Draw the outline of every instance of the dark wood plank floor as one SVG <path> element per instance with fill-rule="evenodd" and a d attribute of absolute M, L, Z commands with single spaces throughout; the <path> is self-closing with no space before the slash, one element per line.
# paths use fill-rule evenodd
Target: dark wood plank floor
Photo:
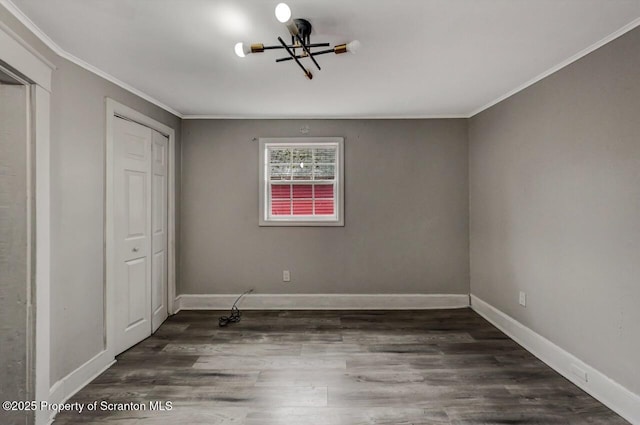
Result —
<path fill-rule="evenodd" d="M 244 312 L 241 322 L 222 329 L 217 324 L 218 312 L 182 312 L 168 319 L 157 333 L 118 357 L 118 362 L 69 401 L 83 403 L 107 401 L 109 408 L 118 409 L 136 402 L 148 407 L 143 411 L 64 412 L 58 415 L 56 424 L 101 423 L 125 425 L 134 424 L 285 425 L 340 425 L 505 424 L 627 424 L 624 420 L 542 363 L 471 310 L 460 309 L 421 311 L 292 311 Z M 171 411 L 150 410 L 149 401 L 172 401 Z"/>

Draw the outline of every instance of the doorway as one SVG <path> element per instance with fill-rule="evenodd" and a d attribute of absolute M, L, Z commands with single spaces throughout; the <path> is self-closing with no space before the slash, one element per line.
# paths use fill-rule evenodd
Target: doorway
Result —
<path fill-rule="evenodd" d="M 126 350 L 152 334 L 173 311 L 172 300 L 175 292 L 174 255 L 174 215 L 173 130 L 114 101 L 107 99 L 107 155 L 106 250 L 106 349 L 114 356 Z"/>
<path fill-rule="evenodd" d="M 16 373 L 17 379 L 25 382 L 23 389 L 26 393 L 26 398 L 17 398 L 24 400 L 48 400 L 50 392 L 50 244 L 50 109 L 51 74 L 55 66 L 45 58 L 27 47 L 27 43 L 16 35 L 0 26 L 0 65 L 5 86 L 21 86 L 25 93 L 17 108 L 15 103 L 1 102 L 9 108 L 9 113 L 26 111 L 28 138 L 18 145 L 23 155 L 26 148 L 26 168 L 14 176 L 21 179 L 26 178 L 26 192 L 22 192 L 26 206 L 27 246 L 26 255 L 20 254 L 21 248 L 17 251 L 18 257 L 12 258 L 14 251 L 10 250 L 3 230 L 0 239 L 0 256 L 5 263 L 1 267 L 0 278 L 4 278 L 0 287 L 7 298 L 0 301 L 2 313 L 13 316 L 10 312 L 12 308 L 19 309 L 14 313 L 25 320 L 17 325 L 23 330 L 15 333 L 11 332 L 11 325 L 5 328 L 11 336 L 10 343 L 16 343 L 15 347 L 5 345 L 5 335 L 0 335 L 0 347 L 6 350 L 16 350 L 26 356 L 20 365 L 10 368 L 8 363 L 3 364 L 4 370 L 0 375 L 0 382 L 6 383 L 4 373 Z M 19 191 L 10 181 L 14 175 L 4 173 L 9 169 L 2 167 L 3 193 L 0 203 L 8 207 L 4 212 L 9 214 L 14 206 L 25 212 L 24 203 L 14 204 L 11 198 Z M 49 422 L 49 411 L 39 409 L 35 414 L 35 420 L 38 425 Z M 25 235 L 23 226 L 4 220 L 0 225 Z M 3 149 L 0 159 L 20 167 L 25 165 L 20 158 L 9 158 Z M 27 297 L 17 305 L 11 305 L 12 297 L 16 296 L 15 288 Z M 31 423 L 34 412 L 4 412 L 8 414 L 21 414 Z M 22 272 L 4 273 L 11 262 Z M 2 397 L 6 400 L 11 400 L 14 394 L 6 394 L 3 390 Z M 8 390 L 11 385 L 0 385 L 0 389 Z M 3 325 L 11 323 L 2 317 L 0 321 Z M 26 271 L 26 283 L 22 281 Z M 5 282 L 13 288 L 5 287 Z M 27 338 L 22 339 L 22 331 Z M 9 307 L 5 310 L 5 301 Z M 6 116 L 3 110 L 0 115 Z"/>
<path fill-rule="evenodd" d="M 35 341 L 35 319 L 32 307 L 33 283 L 33 219 L 32 215 L 33 203 L 32 155 L 30 119 L 31 111 L 30 87 L 28 81 L 0 65 L 0 357 L 4 364 L 0 371 L 0 400 L 28 400 L 33 399 L 35 389 L 33 348 Z M 9 423 L 33 421 L 32 413 L 17 410 L 4 412 Z"/>

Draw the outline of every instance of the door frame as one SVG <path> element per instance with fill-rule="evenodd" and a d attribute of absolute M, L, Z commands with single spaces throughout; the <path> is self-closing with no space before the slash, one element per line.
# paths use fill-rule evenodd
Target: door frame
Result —
<path fill-rule="evenodd" d="M 167 238 L 167 306 L 169 315 L 176 313 L 174 305 L 176 286 L 176 272 L 175 226 L 176 206 L 175 200 L 176 164 L 176 152 L 175 133 L 174 129 L 108 97 L 106 97 L 106 132 L 105 147 L 106 151 L 105 182 L 105 258 L 104 263 L 105 277 L 105 325 L 104 346 L 110 358 L 115 358 L 115 336 L 116 328 L 115 317 L 116 313 L 115 294 L 115 263 L 114 183 L 114 167 L 115 163 L 114 146 L 114 120 L 118 117 L 132 121 L 157 131 L 168 137 L 169 141 L 168 153 L 167 208 L 168 233 Z"/>
<path fill-rule="evenodd" d="M 31 395 L 36 401 L 50 401 L 50 278 L 51 274 L 50 205 L 50 111 L 51 79 L 55 66 L 6 25 L 0 22 L 0 59 L 18 73 L 30 82 L 30 103 L 28 161 L 28 230 L 30 237 L 28 248 L 30 274 L 28 308 L 29 316 L 27 326 L 28 335 L 27 346 L 27 367 L 35 366 L 34 377 L 29 378 L 31 372 L 27 370 Z M 50 414 L 47 410 L 37 410 L 35 414 L 36 424 L 44 424 L 49 422 Z"/>

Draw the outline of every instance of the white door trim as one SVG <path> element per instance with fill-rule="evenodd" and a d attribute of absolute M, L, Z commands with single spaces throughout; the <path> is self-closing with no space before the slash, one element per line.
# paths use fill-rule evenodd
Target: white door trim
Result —
<path fill-rule="evenodd" d="M 26 42 L 3 25 L 0 30 L 0 59 L 21 74 L 33 82 L 31 93 L 31 142 L 35 149 L 35 153 L 31 155 L 29 170 L 31 177 L 35 174 L 30 187 L 35 190 L 35 214 L 31 214 L 31 232 L 35 231 L 35 246 L 31 246 L 31 261 L 35 261 L 35 300 L 31 300 L 31 308 L 35 310 L 35 350 L 33 354 L 35 358 L 35 400 L 48 402 L 50 385 L 50 256 L 50 100 L 52 64 L 46 62 L 32 51 Z M 49 422 L 49 413 L 39 409 L 36 413 L 36 424 L 43 424 Z M 32 345 L 32 340 L 27 343 Z"/>
<path fill-rule="evenodd" d="M 35 374 L 36 382 L 35 397 L 39 401 L 49 400 L 50 388 L 50 335 L 51 331 L 50 308 L 51 263 L 50 178 L 50 93 L 42 87 L 37 84 L 33 97 L 35 105 L 34 131 L 35 143 L 35 225 L 36 229 L 35 242 L 35 250 L 36 264 L 35 273 L 36 297 L 35 301 L 36 313 L 36 350 L 35 357 L 36 369 Z M 36 425 L 43 424 L 49 421 L 49 412 L 39 409 L 36 413 Z"/>
<path fill-rule="evenodd" d="M 174 314 L 175 284 L 175 265 L 176 261 L 175 240 L 175 167 L 176 163 L 175 146 L 175 130 L 170 127 L 110 98 L 106 98 L 106 130 L 105 207 L 105 322 L 105 348 L 110 358 L 115 358 L 114 338 L 116 329 L 115 322 L 115 287 L 114 276 L 115 266 L 114 205 L 114 121 L 117 116 L 133 121 L 162 133 L 169 137 L 168 185 L 168 248 L 168 298 L 167 302 L 169 314 Z"/>

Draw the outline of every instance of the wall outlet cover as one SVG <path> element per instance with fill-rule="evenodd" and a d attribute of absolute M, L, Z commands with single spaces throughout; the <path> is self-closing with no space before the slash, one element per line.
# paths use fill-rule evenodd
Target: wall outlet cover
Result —
<path fill-rule="evenodd" d="M 522 291 L 520 291 L 519 296 L 519 304 L 524 307 L 526 306 L 526 293 Z"/>

